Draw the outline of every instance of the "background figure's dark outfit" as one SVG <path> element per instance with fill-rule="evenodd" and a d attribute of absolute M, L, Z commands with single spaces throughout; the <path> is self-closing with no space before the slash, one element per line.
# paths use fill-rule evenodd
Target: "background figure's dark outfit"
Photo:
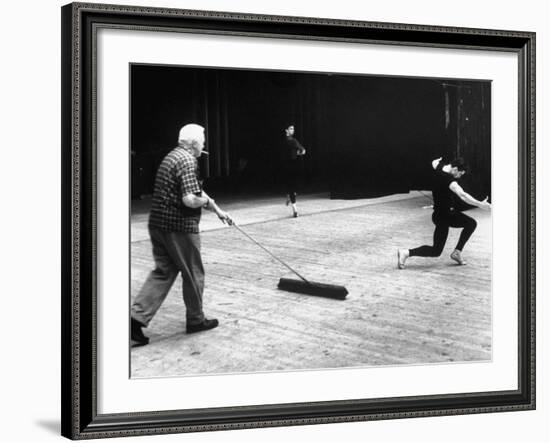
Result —
<path fill-rule="evenodd" d="M 409 256 L 434 257 L 440 256 L 445 245 L 450 227 L 457 228 L 463 228 L 455 249 L 461 251 L 470 237 L 476 229 L 477 223 L 474 219 L 453 208 L 453 198 L 454 193 L 450 190 L 449 185 L 456 180 L 453 176 L 447 173 L 442 170 L 443 162 L 441 161 L 434 173 L 434 181 L 432 190 L 434 206 L 434 211 L 432 215 L 432 220 L 435 225 L 435 229 L 433 237 L 433 246 L 425 245 L 409 250 Z"/>
<path fill-rule="evenodd" d="M 297 154 L 304 149 L 297 139 L 292 136 L 285 136 L 283 151 L 283 170 L 286 187 L 286 191 L 292 204 L 296 203 L 296 191 L 298 184 L 300 173 L 300 156 Z"/>

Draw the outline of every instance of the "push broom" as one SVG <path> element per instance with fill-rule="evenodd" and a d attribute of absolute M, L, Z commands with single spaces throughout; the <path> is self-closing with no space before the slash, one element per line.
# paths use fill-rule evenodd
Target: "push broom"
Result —
<path fill-rule="evenodd" d="M 278 285 L 279 289 L 287 291 L 342 300 L 344 300 L 349 291 L 343 286 L 326 284 L 310 281 L 305 278 L 285 262 L 270 251 L 248 234 L 243 229 L 233 222 L 233 226 L 250 240 L 265 251 L 273 258 L 283 265 L 300 278 L 300 280 L 285 278 L 280 278 Z"/>

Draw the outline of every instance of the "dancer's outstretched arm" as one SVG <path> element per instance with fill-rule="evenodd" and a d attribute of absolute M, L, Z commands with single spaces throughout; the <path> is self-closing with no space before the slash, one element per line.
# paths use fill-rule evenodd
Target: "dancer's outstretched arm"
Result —
<path fill-rule="evenodd" d="M 449 187 L 461 200 L 470 205 L 475 206 L 481 209 L 487 210 L 491 210 L 491 205 L 488 201 L 488 196 L 482 201 L 477 200 L 465 191 L 463 189 L 455 180 L 449 185 Z"/>

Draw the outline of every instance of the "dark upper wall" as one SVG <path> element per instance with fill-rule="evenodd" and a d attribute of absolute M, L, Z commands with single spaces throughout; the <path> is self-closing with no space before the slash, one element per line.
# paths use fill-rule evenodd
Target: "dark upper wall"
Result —
<path fill-rule="evenodd" d="M 480 193 L 490 192 L 490 82 L 454 82 L 429 79 L 218 69 L 168 67 L 134 65 L 132 69 L 131 138 L 133 157 L 133 189 L 138 193 L 150 193 L 156 168 L 164 155 L 176 145 L 179 128 L 190 121 L 206 126 L 207 147 L 211 155 L 201 159 L 201 172 L 211 185 L 233 183 L 256 189 L 276 185 L 280 174 L 279 160 L 283 129 L 288 123 L 295 123 L 296 136 L 309 152 L 303 164 L 305 181 L 331 190 L 332 196 L 346 198 L 380 195 L 427 187 L 430 160 L 441 155 L 450 157 L 457 153 L 466 157 L 476 171 L 483 171 L 483 179 L 472 180 L 470 184 Z"/>
<path fill-rule="evenodd" d="M 425 171 L 431 160 L 439 154 L 445 144 L 444 115 L 444 103 L 439 84 L 433 81 L 392 78 L 344 77 L 335 83 L 330 110 L 339 128 L 335 141 L 337 156 L 338 173 L 333 177 L 333 191 L 340 196 L 372 196 L 405 191 L 424 184 Z"/>

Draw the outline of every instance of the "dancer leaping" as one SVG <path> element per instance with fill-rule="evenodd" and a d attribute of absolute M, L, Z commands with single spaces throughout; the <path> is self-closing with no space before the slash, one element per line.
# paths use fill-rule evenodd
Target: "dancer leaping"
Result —
<path fill-rule="evenodd" d="M 466 170 L 463 159 L 459 158 L 445 164 L 440 157 L 432 162 L 435 176 L 432 192 L 433 196 L 433 209 L 432 220 L 435 225 L 435 229 L 433 237 L 433 245 L 425 245 L 412 249 L 398 249 L 398 269 L 404 269 L 406 260 L 410 257 L 437 257 L 441 255 L 447 239 L 450 227 L 462 229 L 458 242 L 450 257 L 460 265 L 466 264 L 462 257 L 462 251 L 466 243 L 475 230 L 478 222 L 454 208 L 453 199 L 453 194 L 457 196 L 467 204 L 486 210 L 492 209 L 487 197 L 482 202 L 476 199 L 462 189 L 457 180 L 465 174 Z"/>

